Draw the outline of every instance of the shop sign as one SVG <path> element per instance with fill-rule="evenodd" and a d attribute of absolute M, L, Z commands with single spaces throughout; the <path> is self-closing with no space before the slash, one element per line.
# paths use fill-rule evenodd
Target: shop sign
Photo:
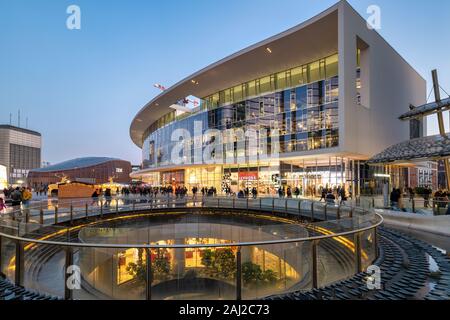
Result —
<path fill-rule="evenodd" d="M 256 172 L 239 172 L 239 180 L 251 181 L 255 181 L 258 180 L 258 173 Z"/>

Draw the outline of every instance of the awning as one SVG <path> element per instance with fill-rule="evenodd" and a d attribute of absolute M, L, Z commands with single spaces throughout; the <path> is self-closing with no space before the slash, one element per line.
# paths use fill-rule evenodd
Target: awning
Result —
<path fill-rule="evenodd" d="M 382 152 L 376 155 L 368 161 L 368 164 L 392 164 L 397 162 L 437 160 L 450 157 L 450 136 L 444 137 L 440 135 L 434 135 L 436 136 L 431 136 L 414 139 L 391 146 Z"/>
<path fill-rule="evenodd" d="M 440 111 L 444 112 L 450 109 L 450 97 L 445 99 L 444 99 L 439 102 L 434 102 L 417 107 L 414 108 L 408 112 L 404 114 L 399 117 L 400 120 L 409 120 L 418 118 L 422 118 L 429 115 L 434 114 Z"/>

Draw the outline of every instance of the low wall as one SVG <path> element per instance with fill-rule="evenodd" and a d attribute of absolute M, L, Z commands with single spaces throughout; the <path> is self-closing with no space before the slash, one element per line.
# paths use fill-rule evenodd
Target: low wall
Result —
<path fill-rule="evenodd" d="M 386 210 L 378 210 L 377 208 L 376 212 L 382 215 L 384 219 L 384 224 L 389 225 L 398 226 L 410 229 L 415 230 L 423 231 L 439 235 L 446 236 L 450 236 L 450 216 L 428 216 L 417 214 L 401 212 Z"/>

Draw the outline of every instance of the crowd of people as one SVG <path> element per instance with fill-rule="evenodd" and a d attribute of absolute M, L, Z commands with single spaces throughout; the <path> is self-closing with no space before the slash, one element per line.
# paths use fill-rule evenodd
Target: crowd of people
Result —
<path fill-rule="evenodd" d="M 216 187 L 201 187 L 195 186 L 189 191 L 187 187 L 182 185 L 176 186 L 171 185 L 154 187 L 147 185 L 132 185 L 128 186 L 118 187 L 114 191 L 109 188 L 105 190 L 97 189 L 92 193 L 92 198 L 96 199 L 103 196 L 106 200 L 112 199 L 113 194 L 125 196 L 133 195 L 143 197 L 172 196 L 179 198 L 185 198 L 189 193 L 194 197 L 198 196 L 207 197 L 217 196 L 218 193 Z M 390 207 L 394 210 L 403 210 L 406 200 L 411 202 L 419 196 L 424 199 L 424 208 L 438 208 L 444 210 L 447 208 L 446 214 L 450 216 L 450 192 L 440 188 L 433 194 L 431 187 L 413 188 L 393 188 L 389 195 Z M 4 188 L 2 196 L 0 193 L 0 212 L 4 212 L 10 204 L 14 208 L 22 206 L 26 208 L 33 197 L 33 191 L 37 195 L 47 194 L 47 190 L 43 188 L 33 190 L 28 187 L 14 187 Z M 319 201 L 323 201 L 329 204 L 344 204 L 352 196 L 351 190 L 347 192 L 344 186 L 335 186 L 331 189 L 328 185 L 317 190 L 320 197 Z M 224 186 L 221 191 L 228 196 L 235 196 L 238 198 L 257 198 L 259 194 L 257 187 L 245 187 L 234 193 L 230 186 Z M 281 186 L 275 191 L 280 198 L 298 198 L 303 195 L 303 191 L 301 187 Z"/>
<path fill-rule="evenodd" d="M 7 207 L 6 203 L 6 199 L 9 199 L 13 208 L 17 208 L 21 206 L 27 207 L 32 199 L 32 192 L 31 188 L 25 187 L 18 187 L 14 188 L 10 186 L 11 187 L 3 189 L 3 197 L 0 197 L 0 212 L 4 212 Z"/>
<path fill-rule="evenodd" d="M 433 194 L 432 188 L 428 187 L 419 188 L 419 190 L 415 190 L 412 188 L 405 188 L 403 191 L 399 188 L 393 188 L 391 192 L 389 197 L 391 209 L 402 211 L 405 205 L 404 201 L 408 201 L 412 202 L 418 196 L 423 197 L 424 208 L 429 208 L 432 206 L 435 208 L 440 209 L 447 208 L 446 215 L 450 215 L 450 191 L 444 190 L 440 188 Z M 430 201 L 434 202 L 431 206 Z M 407 197 L 409 199 L 404 199 Z"/>

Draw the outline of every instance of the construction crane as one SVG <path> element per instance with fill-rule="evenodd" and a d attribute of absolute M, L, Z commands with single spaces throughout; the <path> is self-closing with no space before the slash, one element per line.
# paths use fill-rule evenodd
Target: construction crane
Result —
<path fill-rule="evenodd" d="M 191 103 L 195 106 L 193 107 L 197 107 L 199 103 L 198 101 L 191 100 L 187 98 L 185 98 L 181 100 L 183 104 L 186 104 Z M 154 83 L 154 87 L 162 91 L 166 91 L 167 89 L 166 87 L 160 84 L 156 83 L 155 85 Z"/>

